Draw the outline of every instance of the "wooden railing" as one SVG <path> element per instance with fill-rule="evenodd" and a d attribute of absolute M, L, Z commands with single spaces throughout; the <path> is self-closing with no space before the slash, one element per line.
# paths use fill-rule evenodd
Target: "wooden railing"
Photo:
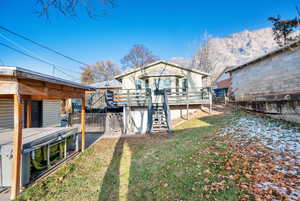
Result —
<path fill-rule="evenodd" d="M 155 94 L 155 90 L 147 89 L 142 89 L 138 90 L 134 89 L 124 89 L 117 91 L 115 91 L 112 96 L 107 98 L 112 101 L 112 103 L 119 106 L 147 106 L 153 102 L 154 104 L 158 100 L 168 100 L 168 105 L 172 105 L 201 104 L 211 104 L 211 92 L 209 88 L 198 88 L 200 89 L 192 88 L 185 89 L 181 88 L 170 88 L 163 90 L 163 94 Z M 162 97 L 160 99 L 156 97 Z"/>
<path fill-rule="evenodd" d="M 166 91 L 168 99 L 168 104 L 171 105 L 177 105 L 196 104 L 210 104 L 211 94 L 211 92 L 209 88 L 203 88 L 197 89 L 193 88 L 181 89 L 171 88 L 173 89 L 167 89 Z"/>
<path fill-rule="evenodd" d="M 121 89 L 123 90 L 115 91 L 112 98 L 114 104 L 117 105 L 122 106 L 126 105 L 131 106 L 147 106 L 150 102 L 151 93 L 149 89 Z"/>

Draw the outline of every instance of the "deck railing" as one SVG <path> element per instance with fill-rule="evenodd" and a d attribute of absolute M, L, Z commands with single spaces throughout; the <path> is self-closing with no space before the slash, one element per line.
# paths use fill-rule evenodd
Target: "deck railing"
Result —
<path fill-rule="evenodd" d="M 209 88 L 198 88 L 200 89 L 192 88 L 182 89 L 174 88 L 170 88 L 172 89 L 167 89 L 166 91 L 168 99 L 168 104 L 171 105 L 177 105 L 196 104 L 210 104 L 210 100 L 211 92 Z"/>
<path fill-rule="evenodd" d="M 126 105 L 143 106 L 147 106 L 150 102 L 148 101 L 150 101 L 149 97 L 151 97 L 151 93 L 149 89 L 120 89 L 122 90 L 115 91 L 110 99 L 114 101 L 112 102 L 116 105 L 122 106 Z"/>
<path fill-rule="evenodd" d="M 152 103 L 164 103 L 162 102 L 156 102 L 164 100 L 164 95 L 166 94 L 168 102 L 168 105 L 182 105 L 191 104 L 189 105 L 196 104 L 211 104 L 211 92 L 210 88 L 189 88 L 185 89 L 181 88 L 169 88 L 160 91 L 160 93 L 156 93 L 156 90 L 146 89 L 123 89 L 115 92 L 108 97 L 109 101 L 111 99 L 113 104 L 121 106 L 147 106 Z"/>

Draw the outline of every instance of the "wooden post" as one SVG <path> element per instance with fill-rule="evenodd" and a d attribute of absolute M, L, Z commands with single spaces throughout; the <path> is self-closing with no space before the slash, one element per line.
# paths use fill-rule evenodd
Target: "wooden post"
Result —
<path fill-rule="evenodd" d="M 13 145 L 13 168 L 12 172 L 11 193 L 11 199 L 15 199 L 18 194 L 19 194 L 20 190 L 20 185 L 21 165 L 21 161 L 22 141 L 22 107 L 21 98 L 18 94 L 14 94 L 14 124 Z"/>
<path fill-rule="evenodd" d="M 209 113 L 211 113 L 212 109 L 212 90 L 209 86 L 208 90 L 209 96 Z"/>
<path fill-rule="evenodd" d="M 188 93 L 188 87 L 186 90 L 186 97 L 187 111 L 187 120 L 189 120 L 189 102 L 188 95 L 189 91 Z"/>
<path fill-rule="evenodd" d="M 27 121 L 26 124 L 26 128 L 31 128 L 32 122 L 32 112 L 31 114 L 32 110 L 32 103 L 31 99 L 27 99 L 26 110 L 26 117 Z"/>
<path fill-rule="evenodd" d="M 81 124 L 82 140 L 82 149 L 81 147 L 82 153 L 85 149 L 85 121 L 86 117 L 85 110 L 85 98 L 84 96 L 81 100 L 82 107 L 81 114 Z"/>

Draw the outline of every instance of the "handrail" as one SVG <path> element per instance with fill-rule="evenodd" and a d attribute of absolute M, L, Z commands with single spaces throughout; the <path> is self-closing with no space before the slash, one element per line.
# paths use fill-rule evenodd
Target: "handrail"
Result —
<path fill-rule="evenodd" d="M 163 106 L 167 121 L 168 130 L 169 134 L 171 133 L 172 125 L 171 117 L 170 112 L 170 108 L 168 102 L 168 97 L 166 91 L 168 89 L 164 89 L 164 99 Z"/>
<path fill-rule="evenodd" d="M 151 89 L 148 88 L 147 91 L 148 95 L 147 93 L 148 97 L 148 104 L 147 111 L 148 115 L 147 128 L 147 132 L 150 133 L 152 132 L 153 118 L 153 105 L 152 100 Z"/>

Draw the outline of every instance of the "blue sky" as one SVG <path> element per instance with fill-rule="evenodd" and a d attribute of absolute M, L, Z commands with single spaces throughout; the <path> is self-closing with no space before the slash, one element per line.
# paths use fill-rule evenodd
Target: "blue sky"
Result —
<path fill-rule="evenodd" d="M 300 5 L 300 0 L 254 0 L 248 1 L 234 0 L 220 1 L 212 0 L 208 1 L 194 0 L 177 1 L 173 0 L 118 0 L 115 8 L 107 10 L 110 15 L 95 20 L 88 18 L 85 12 L 79 9 L 77 17 L 67 17 L 51 13 L 50 19 L 38 17 L 34 12 L 35 0 L 22 1 L 18 0 L 0 0 L 0 25 L 31 38 L 68 55 L 90 64 L 94 63 L 98 60 L 109 59 L 119 63 L 121 58 L 127 53 L 133 44 L 144 44 L 157 55 L 164 60 L 173 57 L 191 57 L 198 46 L 202 34 L 206 31 L 216 37 L 223 37 L 246 29 L 250 30 L 272 26 L 266 18 L 280 14 L 284 19 L 296 16 L 295 5 Z M 3 35 L 23 47 L 33 52 L 40 57 L 65 67 L 66 71 L 75 77 L 79 77 L 80 65 L 58 56 L 0 30 L 0 42 L 13 45 L 2 37 Z M 0 63 L 7 65 L 25 67 L 35 71 L 51 74 L 53 69 L 49 66 L 33 60 L 0 46 Z M 64 75 L 57 73 L 57 77 Z"/>

